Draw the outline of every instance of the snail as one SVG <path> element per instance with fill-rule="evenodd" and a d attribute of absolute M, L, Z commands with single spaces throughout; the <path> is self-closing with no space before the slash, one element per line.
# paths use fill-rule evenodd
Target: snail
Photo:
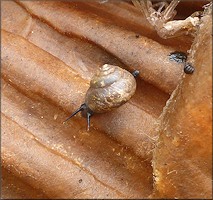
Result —
<path fill-rule="evenodd" d="M 87 118 L 87 129 L 89 132 L 90 124 L 90 117 L 95 113 L 103 113 L 108 112 L 122 105 L 128 101 L 134 94 L 136 90 L 136 82 L 135 77 L 139 74 L 139 70 L 135 70 L 132 74 L 126 70 L 114 65 L 104 64 L 99 70 L 92 78 L 90 82 L 90 86 L 86 93 L 85 102 L 64 121 L 65 122 L 74 116 L 80 111 L 83 117 Z"/>
<path fill-rule="evenodd" d="M 187 74 L 192 74 L 193 73 L 195 69 L 192 65 L 191 63 L 185 63 L 184 68 L 184 72 Z"/>
<path fill-rule="evenodd" d="M 195 70 L 195 68 L 188 62 L 186 62 L 187 58 L 187 56 L 184 52 L 180 52 L 176 51 L 172 53 L 170 53 L 169 58 L 170 60 L 175 61 L 179 63 L 184 63 L 184 72 L 187 74 L 192 74 Z"/>

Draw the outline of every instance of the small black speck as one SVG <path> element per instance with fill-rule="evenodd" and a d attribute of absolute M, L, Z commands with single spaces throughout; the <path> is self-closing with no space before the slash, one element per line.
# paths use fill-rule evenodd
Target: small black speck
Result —
<path fill-rule="evenodd" d="M 83 182 L 82 181 L 82 179 L 79 179 L 79 183 Z"/>
<path fill-rule="evenodd" d="M 138 76 L 140 72 L 138 70 L 134 70 L 132 73 L 133 76 L 136 77 Z"/>
<path fill-rule="evenodd" d="M 135 37 L 138 38 L 141 36 L 138 34 L 136 34 Z"/>

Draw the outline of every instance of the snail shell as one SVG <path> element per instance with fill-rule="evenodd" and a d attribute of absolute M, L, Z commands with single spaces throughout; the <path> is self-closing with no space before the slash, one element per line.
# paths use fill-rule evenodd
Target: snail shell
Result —
<path fill-rule="evenodd" d="M 195 70 L 195 68 L 191 65 L 193 64 L 187 63 L 184 65 L 184 72 L 187 74 L 192 74 Z"/>
<path fill-rule="evenodd" d="M 133 75 L 129 72 L 117 66 L 106 64 L 100 68 L 100 70 L 94 76 L 90 82 L 90 87 L 87 92 L 86 95 L 85 99 L 85 103 L 89 109 L 95 113 L 102 113 L 110 111 L 117 107 L 121 106 L 122 105 L 128 101 L 134 94 L 136 89 L 136 81 Z"/>

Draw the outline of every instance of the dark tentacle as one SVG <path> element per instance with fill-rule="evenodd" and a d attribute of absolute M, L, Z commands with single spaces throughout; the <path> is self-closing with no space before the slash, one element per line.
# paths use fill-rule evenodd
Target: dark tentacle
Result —
<path fill-rule="evenodd" d="M 67 118 L 64 122 L 68 121 L 68 120 L 74 116 L 79 112 L 85 109 L 86 109 L 86 104 L 82 104 L 78 109 Z"/>
<path fill-rule="evenodd" d="M 87 112 L 87 131 L 89 131 L 90 125 L 90 118 L 92 114 L 89 112 Z"/>

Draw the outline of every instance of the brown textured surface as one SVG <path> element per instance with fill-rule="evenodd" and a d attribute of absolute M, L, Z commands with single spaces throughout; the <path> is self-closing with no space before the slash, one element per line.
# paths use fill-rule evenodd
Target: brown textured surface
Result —
<path fill-rule="evenodd" d="M 173 94 L 161 117 L 160 136 L 157 146 L 154 151 L 153 165 L 156 183 L 156 192 L 155 197 L 178 198 L 188 198 L 192 199 L 197 198 L 212 199 L 212 16 L 210 14 L 202 18 L 202 25 L 199 30 L 197 37 L 192 46 L 189 61 L 197 68 L 193 76 L 185 76 L 182 82 Z"/>
<path fill-rule="evenodd" d="M 183 69 L 182 65 L 169 61 L 168 56 L 171 51 L 177 50 L 188 51 L 192 42 L 192 38 L 188 37 L 177 38 L 166 40 L 159 38 L 143 17 L 141 13 L 129 3 L 122 2 L 101 4 L 93 2 L 25 1 L 18 2 L 10 1 L 2 1 L 2 110 L 2 149 L 3 183 L 2 198 L 9 198 L 146 198 L 153 193 L 153 170 L 151 165 L 152 153 L 158 133 L 153 130 L 169 96 L 180 80 Z M 64 119 L 84 102 L 84 97 L 89 85 L 89 81 L 98 68 L 105 63 L 117 65 L 131 71 L 137 68 L 140 72 L 140 76 L 137 80 L 137 88 L 136 93 L 130 101 L 113 112 L 97 115 L 91 118 L 92 127 L 90 132 L 86 132 L 86 120 L 78 115 L 65 124 L 62 123 Z"/>
<path fill-rule="evenodd" d="M 1 194 L 3 194 L 3 196 L 1 197 L 8 198 L 8 197 L 11 199 L 22 199 L 27 197 L 31 199 L 31 198 L 40 199 L 46 199 L 47 197 L 39 190 L 37 190 L 24 182 L 16 176 L 10 171 L 7 170 L 3 168 L 1 170 L 1 183 L 3 187 L 1 189 Z"/>
<path fill-rule="evenodd" d="M 35 1 L 22 1 L 18 3 L 23 6 L 33 15 L 49 24 L 59 31 L 66 34 L 75 34 L 88 39 L 93 42 L 99 45 L 121 60 L 126 65 L 128 65 L 130 70 L 136 69 L 143 71 L 140 75 L 143 79 L 157 86 L 164 91 L 168 92 L 172 92 L 175 88 L 180 78 L 182 70 L 177 64 L 172 63 L 168 60 L 168 56 L 174 48 L 162 46 L 161 44 L 142 36 L 137 39 L 135 32 L 130 31 L 114 24 L 113 21 L 97 16 L 90 12 L 90 9 L 82 3 L 58 2 L 53 1 L 49 2 Z M 60 9 L 55 10 L 55 6 Z M 85 13 L 88 16 L 85 18 Z M 167 66 L 165 71 L 165 65 Z"/>

